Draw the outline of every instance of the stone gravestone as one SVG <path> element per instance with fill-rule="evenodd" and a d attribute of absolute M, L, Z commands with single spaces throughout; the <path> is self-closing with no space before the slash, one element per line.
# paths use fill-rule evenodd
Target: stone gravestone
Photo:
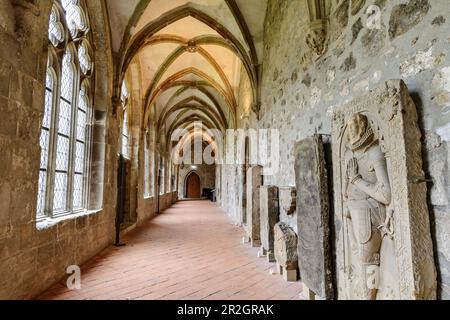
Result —
<path fill-rule="evenodd" d="M 259 189 L 263 182 L 263 175 L 262 177 L 263 169 L 261 166 L 253 166 L 248 169 L 247 174 L 247 207 L 246 205 L 247 214 L 246 225 L 244 226 L 247 236 L 253 247 L 261 247 L 260 232 L 260 208 Z"/>
<path fill-rule="evenodd" d="M 279 187 L 279 203 L 280 217 L 280 221 L 282 221 L 288 225 L 297 233 L 297 223 L 296 200 L 296 187 Z"/>
<path fill-rule="evenodd" d="M 434 263 L 429 214 L 427 206 L 427 188 L 422 167 L 422 156 L 421 133 L 417 123 L 418 119 L 415 106 L 406 86 L 401 80 L 391 80 L 366 95 L 356 99 L 334 111 L 332 129 L 335 202 L 335 219 L 337 282 L 339 299 L 436 299 L 436 272 Z"/>
<path fill-rule="evenodd" d="M 277 271 L 272 270 L 271 273 L 274 274 L 281 274 L 285 281 L 291 281 L 295 282 L 298 278 L 298 272 L 297 274 L 298 266 L 297 241 L 297 236 L 293 229 L 283 222 L 278 222 L 274 227 L 274 251 L 275 259 L 277 263 Z"/>
<path fill-rule="evenodd" d="M 329 209 L 328 180 L 322 138 L 318 135 L 301 141 L 296 146 L 295 169 L 297 191 L 298 246 L 298 251 L 300 275 L 302 282 L 316 295 L 323 299 L 333 299 L 334 294 L 333 289 L 332 259 L 330 241 Z"/>
<path fill-rule="evenodd" d="M 280 213 L 279 208 L 278 187 L 272 186 L 260 186 L 260 226 L 261 250 L 258 255 L 262 257 L 266 256 L 269 262 L 275 262 L 274 251 L 274 228 L 275 224 L 279 222 L 279 215 Z"/>

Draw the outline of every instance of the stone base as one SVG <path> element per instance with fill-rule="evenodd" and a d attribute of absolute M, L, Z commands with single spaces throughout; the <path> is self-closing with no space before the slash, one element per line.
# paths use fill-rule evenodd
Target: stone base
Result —
<path fill-rule="evenodd" d="M 303 288 L 302 292 L 300 293 L 300 297 L 307 300 L 316 300 L 317 297 L 315 293 L 308 288 L 305 284 L 302 284 Z"/>
<path fill-rule="evenodd" d="M 275 256 L 273 252 L 269 251 L 267 253 L 267 261 L 270 263 L 276 262 Z"/>
<path fill-rule="evenodd" d="M 282 268 L 277 262 L 275 268 L 270 269 L 269 272 L 272 275 L 281 275 L 282 273 Z"/>
<path fill-rule="evenodd" d="M 266 249 L 263 248 L 265 247 L 261 246 L 259 252 L 258 250 L 257 256 L 258 258 L 262 258 L 266 257 L 268 253 Z"/>
<path fill-rule="evenodd" d="M 275 268 L 270 269 L 269 273 L 272 275 L 282 275 L 284 281 L 289 282 L 297 282 L 298 278 L 298 274 L 297 270 L 287 270 L 282 266 L 279 264 L 277 262 Z"/>
<path fill-rule="evenodd" d="M 251 240 L 252 247 L 256 248 L 261 247 L 261 241 L 259 240 Z"/>
<path fill-rule="evenodd" d="M 297 280 L 297 270 L 284 270 L 283 268 L 282 272 L 283 271 L 282 275 L 284 280 L 287 282 L 296 282 Z"/>
<path fill-rule="evenodd" d="M 241 241 L 243 245 L 244 244 L 247 244 L 251 242 L 250 238 L 246 236 L 243 236 Z"/>

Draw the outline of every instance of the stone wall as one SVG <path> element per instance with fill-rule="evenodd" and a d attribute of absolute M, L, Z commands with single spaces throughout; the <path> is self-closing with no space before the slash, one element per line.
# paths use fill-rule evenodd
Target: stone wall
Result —
<path fill-rule="evenodd" d="M 429 208 L 432 213 L 439 270 L 440 293 L 442 298 L 450 299 L 450 209 L 448 202 L 450 191 L 449 177 L 450 113 L 450 89 L 448 84 L 450 80 L 448 48 L 450 41 L 448 37 L 449 19 L 447 1 L 412 0 L 406 1 L 364 0 L 359 11 L 348 0 L 332 1 L 328 47 L 324 55 L 316 61 L 304 61 L 305 53 L 309 50 L 303 38 L 308 24 L 302 13 L 306 10 L 306 1 L 279 1 L 271 0 L 269 6 L 265 29 L 265 52 L 263 66 L 261 121 L 253 125 L 260 127 L 270 127 L 280 130 L 281 166 L 279 173 L 266 179 L 264 183 L 281 186 L 294 185 L 294 169 L 293 146 L 296 141 L 316 133 L 330 134 L 331 119 L 328 115 L 331 110 L 379 85 L 389 79 L 403 79 L 412 93 L 419 112 L 421 129 L 427 138 L 425 145 L 427 150 L 424 155 L 427 162 L 425 170 L 433 182 L 429 187 Z M 368 29 L 366 11 L 369 6 L 376 4 L 380 9 L 380 29 Z"/>
<path fill-rule="evenodd" d="M 305 40 L 309 27 L 307 1 L 270 0 L 266 16 L 264 42 L 264 57 L 262 65 L 261 108 L 258 122 L 254 113 L 245 116 L 244 106 L 239 102 L 238 115 L 244 115 L 237 123 L 240 128 L 267 128 L 278 129 L 280 133 L 280 167 L 278 173 L 264 178 L 264 184 L 282 187 L 295 186 L 294 163 L 294 143 L 314 134 L 331 134 L 331 111 L 391 79 L 401 79 L 406 83 L 417 106 L 423 137 L 425 170 L 427 178 L 433 180 L 428 185 L 428 194 L 438 270 L 439 297 L 450 300 L 450 178 L 449 162 L 450 158 L 450 61 L 448 49 L 450 45 L 448 33 L 450 18 L 447 1 L 441 0 L 366 0 L 360 1 L 342 0 L 324 1 L 330 5 L 330 19 L 324 55 L 319 56 L 311 50 Z M 238 206 L 230 203 L 237 189 L 235 178 L 230 176 L 230 170 L 226 167 L 222 172 L 222 203 L 233 219 L 237 219 Z M 245 83 L 241 83 L 239 101 L 244 101 L 248 94 Z M 375 19 L 379 16 L 379 29 Z M 369 7 L 374 14 L 368 15 Z"/>
<path fill-rule="evenodd" d="M 216 177 L 216 170 L 215 165 L 196 165 L 197 169 L 192 169 L 190 165 L 186 165 L 182 168 L 180 168 L 179 172 L 178 191 L 178 195 L 179 199 L 185 198 L 186 190 L 185 191 L 186 183 L 186 179 L 188 175 L 192 172 L 194 172 L 198 174 L 200 178 L 200 184 L 201 192 L 205 188 L 211 189 L 215 189 Z"/>
<path fill-rule="evenodd" d="M 110 244 L 114 237 L 114 228 L 116 189 L 116 154 L 118 135 L 113 131 L 106 135 L 105 127 L 108 123 L 112 130 L 118 127 L 110 113 L 111 107 L 110 91 L 111 57 L 108 53 L 109 38 L 102 0 L 93 0 L 88 3 L 89 8 L 96 18 L 92 23 L 97 50 L 95 58 L 96 68 L 95 118 L 93 125 L 93 146 L 92 189 L 97 191 L 96 196 L 90 196 L 89 207 L 94 210 L 87 215 L 73 216 L 65 220 L 54 220 L 37 224 L 35 219 L 40 154 L 39 141 L 41 121 L 44 108 L 44 81 L 46 72 L 48 19 L 51 6 L 51 1 L 28 2 L 20 1 L 3 1 L 1 5 L 0 24 L 0 40 L 6 49 L 0 50 L 0 111 L 5 117 L 0 124 L 0 149 L 9 151 L 0 154 L 0 278 L 0 298 L 8 299 L 17 298 L 21 299 L 33 297 L 64 276 L 68 265 L 79 265 Z"/>
<path fill-rule="evenodd" d="M 117 189 L 117 155 L 120 150 L 119 127 L 120 117 L 114 113 L 112 103 L 113 59 L 110 48 L 109 28 L 103 0 L 86 0 L 91 20 L 95 49 L 95 94 L 93 103 L 94 117 L 92 124 L 92 158 L 90 174 L 90 189 L 87 213 L 62 218 L 36 222 L 37 191 L 40 157 L 39 139 L 44 108 L 45 79 L 47 60 L 47 41 L 48 22 L 52 1 L 18 1 L 2 1 L 0 5 L 0 40 L 6 49 L 0 50 L 0 112 L 5 116 L 0 123 L 0 151 L 0 164 L 0 299 L 31 299 L 66 276 L 66 268 L 71 265 L 81 265 L 93 256 L 114 242 Z M 143 170 L 141 154 L 142 146 L 140 119 L 137 112 L 132 130 L 133 161 L 132 170 L 133 214 L 138 225 L 156 215 L 156 198 L 143 199 Z M 175 191 L 160 196 L 160 211 L 166 209 L 178 199 Z M 139 111 L 139 92 L 134 92 L 133 106 Z"/>

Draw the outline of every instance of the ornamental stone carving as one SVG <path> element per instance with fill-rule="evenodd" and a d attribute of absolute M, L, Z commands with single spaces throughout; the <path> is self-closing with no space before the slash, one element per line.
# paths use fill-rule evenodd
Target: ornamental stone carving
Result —
<path fill-rule="evenodd" d="M 306 38 L 306 43 L 311 50 L 319 57 L 323 55 L 326 50 L 327 28 L 327 22 L 320 20 L 311 23 Z"/>
<path fill-rule="evenodd" d="M 279 201 L 280 217 L 280 221 L 282 221 L 288 225 L 297 233 L 297 223 L 296 200 L 296 187 L 279 187 Z"/>
<path fill-rule="evenodd" d="M 436 272 L 434 264 L 429 216 L 426 199 L 426 184 L 421 182 L 424 175 L 422 168 L 421 134 L 417 124 L 417 115 L 415 106 L 404 83 L 399 80 L 392 80 L 367 94 L 334 111 L 333 120 L 333 160 L 335 203 L 335 220 L 338 299 L 436 299 Z"/>
<path fill-rule="evenodd" d="M 274 230 L 274 249 L 275 259 L 277 263 L 277 270 L 276 274 L 282 274 L 286 281 L 297 281 L 298 276 L 297 272 L 298 268 L 297 239 L 297 236 L 293 229 L 283 222 L 280 222 L 275 225 Z"/>

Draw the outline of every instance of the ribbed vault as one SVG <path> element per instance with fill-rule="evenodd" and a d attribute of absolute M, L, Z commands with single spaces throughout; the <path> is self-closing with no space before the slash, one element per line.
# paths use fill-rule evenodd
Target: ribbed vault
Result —
<path fill-rule="evenodd" d="M 131 0 L 126 2 L 119 0 L 108 0 L 108 7 L 111 23 L 114 29 L 113 47 L 116 54 L 115 95 L 119 97 L 121 85 L 131 64 L 140 64 L 140 91 L 142 95 L 142 122 L 145 129 L 150 121 L 156 124 L 157 137 L 164 137 L 164 141 L 169 141 L 176 129 L 191 128 L 192 124 L 201 121 L 205 131 L 215 129 L 223 132 L 228 128 L 235 128 L 237 124 L 238 92 L 241 79 L 245 77 L 252 86 L 253 104 L 258 104 L 259 66 L 262 56 L 262 41 L 263 25 L 267 0 Z M 208 141 L 214 140 L 206 134 L 201 136 Z M 194 139 L 184 139 L 182 143 Z M 166 146 L 167 151 L 174 146 Z"/>

